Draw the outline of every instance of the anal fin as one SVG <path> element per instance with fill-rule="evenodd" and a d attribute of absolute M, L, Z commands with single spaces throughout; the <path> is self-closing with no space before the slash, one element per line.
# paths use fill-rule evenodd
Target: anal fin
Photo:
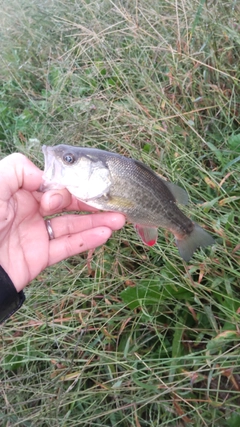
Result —
<path fill-rule="evenodd" d="M 140 224 L 135 224 L 134 226 L 138 234 L 144 243 L 149 246 L 153 246 L 157 241 L 158 235 L 158 231 L 156 227 L 152 227 L 144 226 Z"/>

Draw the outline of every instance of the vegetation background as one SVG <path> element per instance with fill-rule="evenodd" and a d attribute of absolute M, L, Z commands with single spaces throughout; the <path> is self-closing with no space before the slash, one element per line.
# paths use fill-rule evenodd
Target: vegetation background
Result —
<path fill-rule="evenodd" d="M 198 251 L 188 265 L 180 259 L 171 234 L 164 231 L 160 233 L 158 244 L 152 248 L 143 247 L 130 224 L 118 232 L 89 258 L 87 254 L 77 256 L 46 270 L 26 290 L 27 301 L 22 309 L 1 328 L 0 417 L 2 426 L 41 427 L 157 426 L 240 427 L 240 332 L 240 271 L 239 216 L 240 134 L 239 127 L 240 95 L 240 6 L 238 1 L 210 0 L 2 0 L 0 18 L 1 67 L 0 72 L 0 157 L 16 151 L 23 153 L 43 169 L 42 144 L 66 143 L 111 150 L 141 160 L 168 179 L 182 185 L 191 195 L 187 213 L 216 237 L 216 244 L 205 251 Z"/>

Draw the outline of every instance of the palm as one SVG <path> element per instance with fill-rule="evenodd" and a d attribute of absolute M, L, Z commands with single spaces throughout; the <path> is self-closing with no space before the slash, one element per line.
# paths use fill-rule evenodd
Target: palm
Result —
<path fill-rule="evenodd" d="M 39 204 L 30 192 L 20 189 L 8 203 L 6 207 L 7 216 L 11 219 L 4 231 L 4 236 L 1 243 L 2 250 L 1 261 L 7 271 L 11 272 L 11 278 L 14 283 L 19 280 L 24 284 L 29 282 L 41 272 L 48 265 L 49 247 L 49 241 L 43 217 L 40 213 L 40 208 Z"/>

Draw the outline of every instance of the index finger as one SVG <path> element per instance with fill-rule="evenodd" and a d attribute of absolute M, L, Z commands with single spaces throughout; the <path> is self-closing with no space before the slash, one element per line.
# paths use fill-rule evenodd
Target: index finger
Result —
<path fill-rule="evenodd" d="M 41 209 L 41 214 L 44 216 L 52 215 L 58 213 L 66 211 L 85 211 L 94 212 L 98 211 L 96 208 L 92 207 L 85 203 L 80 201 L 70 194 L 67 189 L 63 189 L 59 190 L 50 190 L 45 193 L 41 195 L 40 203 Z"/>

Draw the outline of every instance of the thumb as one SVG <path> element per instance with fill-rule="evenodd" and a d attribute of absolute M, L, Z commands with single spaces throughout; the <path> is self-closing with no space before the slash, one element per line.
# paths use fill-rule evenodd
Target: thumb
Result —
<path fill-rule="evenodd" d="M 19 153 L 15 153 L 6 157 L 0 161 L 1 190 L 1 200 L 8 200 L 18 189 L 22 188 L 29 191 L 34 191 L 38 189 L 42 181 L 42 176 L 43 172 L 36 166 L 25 156 Z"/>

